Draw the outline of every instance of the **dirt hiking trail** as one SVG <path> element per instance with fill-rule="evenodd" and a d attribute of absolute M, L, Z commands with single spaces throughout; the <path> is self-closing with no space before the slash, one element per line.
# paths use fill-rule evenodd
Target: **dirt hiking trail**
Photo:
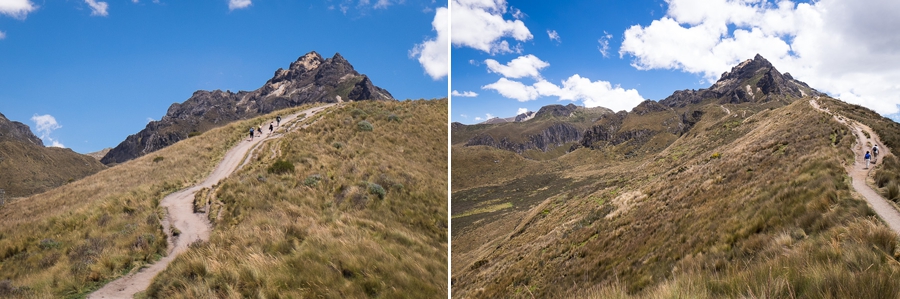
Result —
<path fill-rule="evenodd" d="M 193 207 L 194 193 L 204 188 L 210 188 L 242 166 L 249 160 L 252 155 L 251 151 L 256 149 L 263 141 L 279 138 L 285 134 L 284 130 L 294 130 L 296 125 L 286 126 L 303 113 L 308 118 L 336 104 L 325 105 L 300 111 L 282 118 L 281 125 L 271 134 L 265 133 L 250 140 L 246 134 L 244 139 L 228 151 L 223 159 L 203 182 L 168 195 L 159 204 L 167 210 L 167 217 L 161 222 L 169 244 L 167 256 L 154 263 L 111 282 L 88 296 L 87 298 L 132 298 L 135 294 L 148 288 L 153 278 L 167 267 L 169 263 L 186 250 L 191 243 L 198 241 L 208 241 L 210 233 L 211 226 L 204 213 L 194 213 Z M 172 234 L 170 227 L 175 227 L 180 233 L 177 237 Z M 265 126 L 275 119 L 266 121 Z"/>
<path fill-rule="evenodd" d="M 866 151 L 870 151 L 876 143 L 879 147 L 879 153 L 878 157 L 883 157 L 890 153 L 890 149 L 883 144 L 877 134 L 867 126 L 839 115 L 834 114 L 827 109 L 821 108 L 815 100 L 810 100 L 810 103 L 815 109 L 833 116 L 835 120 L 848 126 L 856 137 L 857 141 L 852 149 L 854 153 L 854 164 L 847 166 L 847 170 L 852 180 L 852 186 L 857 192 L 863 196 L 877 214 L 888 226 L 892 230 L 896 233 L 900 234 L 900 212 L 896 209 L 866 183 L 870 172 L 881 160 L 874 157 L 867 170 L 864 156 Z M 868 133 L 870 137 L 866 137 L 864 131 Z"/>

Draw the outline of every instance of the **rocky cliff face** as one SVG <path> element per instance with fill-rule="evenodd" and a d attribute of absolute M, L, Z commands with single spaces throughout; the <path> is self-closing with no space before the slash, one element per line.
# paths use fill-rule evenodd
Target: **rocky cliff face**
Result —
<path fill-rule="evenodd" d="M 527 136 L 525 142 L 516 142 L 512 141 L 507 137 L 503 137 L 498 140 L 487 134 L 479 134 L 470 139 L 465 145 L 467 146 L 482 145 L 490 146 L 515 152 L 520 154 L 527 150 L 540 150 L 545 152 L 550 150 L 552 146 L 561 146 L 566 143 L 579 141 L 582 137 L 582 131 L 569 123 L 556 123 L 549 126 L 537 134 Z"/>
<path fill-rule="evenodd" d="M 141 131 L 131 136 L 107 153 L 101 161 L 107 165 L 125 162 L 170 145 L 187 138 L 191 132 L 203 132 L 236 120 L 250 118 L 282 109 L 315 102 L 334 102 L 368 100 L 394 100 L 388 91 L 374 85 L 368 77 L 355 71 L 350 63 L 339 54 L 335 54 L 332 58 L 325 59 L 315 52 L 311 52 L 302 56 L 287 69 L 278 69 L 272 78 L 257 90 L 235 92 L 227 91 L 196 91 L 186 102 L 172 104 L 164 117 L 157 121 L 152 121 Z"/>
<path fill-rule="evenodd" d="M 0 112 L 0 140 L 6 139 L 18 141 L 36 145 L 43 147 L 43 143 L 42 140 L 33 134 L 28 126 L 18 121 L 12 121 L 7 118 Z"/>

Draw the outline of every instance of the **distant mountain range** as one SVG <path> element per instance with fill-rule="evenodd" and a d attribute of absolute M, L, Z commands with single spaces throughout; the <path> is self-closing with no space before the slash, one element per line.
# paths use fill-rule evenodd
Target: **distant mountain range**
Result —
<path fill-rule="evenodd" d="M 96 159 L 86 155 L 79 154 L 69 149 L 50 147 L 45 147 L 41 139 L 34 135 L 28 126 L 20 122 L 10 120 L 0 113 L 0 189 L 5 191 L 6 196 L 13 197 L 26 196 L 42 192 L 95 173 L 107 168 Z"/>
<path fill-rule="evenodd" d="M 258 89 L 251 91 L 197 91 L 185 102 L 172 104 L 165 115 L 158 121 L 152 121 L 141 131 L 129 137 L 106 154 L 101 160 L 104 164 L 111 165 L 124 162 L 173 144 L 188 137 L 231 122 L 235 120 L 250 118 L 277 110 L 309 103 L 322 102 L 332 103 L 346 101 L 373 100 L 395 100 L 388 91 L 374 85 L 368 77 L 355 71 L 352 65 L 337 52 L 332 58 L 325 59 L 316 52 L 310 52 L 300 57 L 287 68 L 275 71 L 274 76 Z"/>

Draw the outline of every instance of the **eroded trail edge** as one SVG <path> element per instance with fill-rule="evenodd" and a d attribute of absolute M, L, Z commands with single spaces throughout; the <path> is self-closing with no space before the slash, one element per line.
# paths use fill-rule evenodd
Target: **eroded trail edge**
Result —
<path fill-rule="evenodd" d="M 846 168 L 852 180 L 852 187 L 861 195 L 865 198 L 875 212 L 888 226 L 892 230 L 896 233 L 900 234 L 900 212 L 896 209 L 883 197 L 866 183 L 870 170 L 874 169 L 875 165 L 880 164 L 882 159 L 878 159 L 867 168 L 864 158 L 865 152 L 871 149 L 875 144 L 879 145 L 879 157 L 884 157 L 890 153 L 890 149 L 882 143 L 878 135 L 866 125 L 833 113 L 827 109 L 821 108 L 815 100 L 810 100 L 810 104 L 816 109 L 832 116 L 837 121 L 849 127 L 858 140 L 852 149 L 854 153 L 854 163 Z M 863 131 L 868 132 L 870 137 L 866 137 Z"/>
<path fill-rule="evenodd" d="M 263 141 L 279 138 L 287 131 L 294 130 L 295 126 L 286 126 L 300 115 L 304 115 L 308 118 L 336 104 L 329 104 L 300 111 L 282 118 L 282 125 L 272 134 L 265 134 L 250 141 L 241 141 L 227 152 L 221 161 L 203 182 L 170 194 L 161 200 L 160 205 L 167 210 L 167 217 L 162 222 L 167 238 L 169 246 L 167 256 L 148 266 L 111 282 L 87 297 L 90 298 L 132 298 L 135 294 L 148 288 L 153 278 L 167 267 L 177 256 L 186 251 L 191 243 L 198 241 L 208 241 L 211 229 L 211 225 L 203 213 L 194 213 L 193 206 L 194 194 L 204 188 L 210 188 L 233 173 L 243 161 L 249 160 L 250 155 Z M 181 233 L 177 236 L 173 235 L 170 227 L 174 227 Z"/>

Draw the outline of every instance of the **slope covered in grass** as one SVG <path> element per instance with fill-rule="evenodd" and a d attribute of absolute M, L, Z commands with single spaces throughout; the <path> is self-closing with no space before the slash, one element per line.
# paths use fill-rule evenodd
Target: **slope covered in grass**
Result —
<path fill-rule="evenodd" d="M 702 105 L 703 117 L 693 128 L 662 150 L 624 158 L 615 146 L 594 150 L 582 148 L 551 161 L 541 161 L 544 167 L 497 163 L 496 168 L 545 169 L 541 172 L 519 174 L 504 185 L 516 187 L 499 190 L 495 186 L 467 184 L 467 189 L 453 191 L 453 202 L 470 200 L 489 205 L 499 200 L 536 197 L 523 205 L 485 218 L 457 236 L 457 223 L 468 223 L 453 210 L 453 296 L 457 298 L 538 297 L 562 296 L 608 298 L 646 297 L 655 298 L 896 298 L 900 293 L 895 278 L 900 268 L 897 236 L 875 218 L 866 204 L 851 190 L 844 166 L 852 162 L 853 137 L 843 125 L 810 106 L 808 99 L 799 99 L 785 106 L 762 109 L 755 102 L 727 106 L 728 112 L 717 104 Z M 472 170 L 453 165 L 454 178 Z M 821 97 L 819 101 L 837 108 L 836 100 Z M 880 134 L 900 134 L 886 125 Z M 495 174 L 516 173 L 498 169 Z"/>
<path fill-rule="evenodd" d="M 199 202 L 210 200 L 209 210 L 215 226 L 209 242 L 194 245 L 158 276 L 144 296 L 151 298 L 243 297 L 288 298 L 342 297 L 439 298 L 447 295 L 447 125 L 447 99 L 394 102 L 357 102 L 345 104 L 306 121 L 309 126 L 263 145 L 248 165 L 220 184 Z"/>
<path fill-rule="evenodd" d="M 234 123 L 185 140 L 153 154 L 124 163 L 44 193 L 12 201 L 0 208 L 0 297 L 61 297 L 80 298 L 101 285 L 134 269 L 155 261 L 166 252 L 167 243 L 159 222 L 165 214 L 157 205 L 165 195 L 197 182 L 211 171 L 229 148 L 244 138 L 246 128 L 272 118 L 273 114 L 254 119 Z"/>

